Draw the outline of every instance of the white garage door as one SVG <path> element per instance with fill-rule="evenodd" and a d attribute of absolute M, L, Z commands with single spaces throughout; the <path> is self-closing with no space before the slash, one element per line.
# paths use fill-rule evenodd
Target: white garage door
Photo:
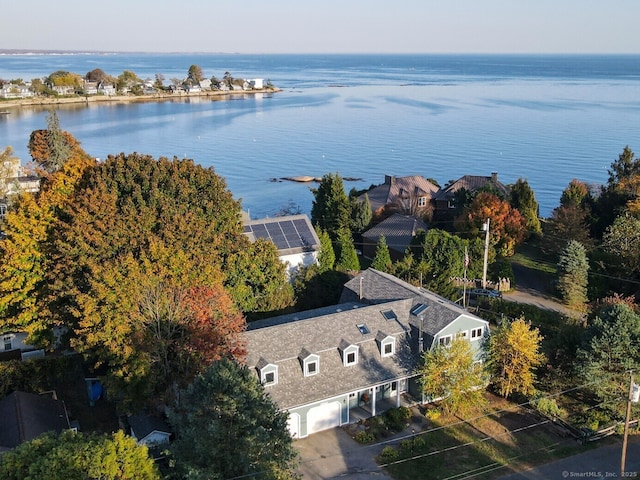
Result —
<path fill-rule="evenodd" d="M 320 431 L 335 427 L 340 426 L 341 422 L 341 406 L 339 402 L 331 402 L 310 409 L 307 414 L 307 433 L 310 434 Z"/>
<path fill-rule="evenodd" d="M 297 413 L 293 413 L 289 415 L 288 422 L 288 427 L 292 438 L 299 438 L 300 415 Z"/>

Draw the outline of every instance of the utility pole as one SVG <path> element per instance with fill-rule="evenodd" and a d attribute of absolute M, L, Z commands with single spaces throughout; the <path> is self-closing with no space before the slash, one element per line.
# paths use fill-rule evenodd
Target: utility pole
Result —
<path fill-rule="evenodd" d="M 627 402 L 627 406 L 624 430 L 623 442 L 621 458 L 621 478 L 625 478 L 625 469 L 628 434 L 629 424 L 631 413 L 632 402 L 637 403 L 640 398 L 640 387 L 633 382 L 633 369 L 630 372 L 630 379 L 629 392 Z"/>
<path fill-rule="evenodd" d="M 482 229 L 486 232 L 485 237 L 484 261 L 483 268 L 482 288 L 486 290 L 486 284 L 487 284 L 486 280 L 487 272 L 488 254 L 489 240 L 489 230 L 490 220 L 488 217 L 486 221 L 487 222 L 483 223 Z"/>

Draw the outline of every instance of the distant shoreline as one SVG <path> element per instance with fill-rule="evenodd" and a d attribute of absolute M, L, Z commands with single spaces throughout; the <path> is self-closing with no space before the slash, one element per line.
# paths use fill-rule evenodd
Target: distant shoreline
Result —
<path fill-rule="evenodd" d="M 99 103 L 114 104 L 146 102 L 159 102 L 171 100 L 183 100 L 191 98 L 205 98 L 220 99 L 225 97 L 234 96 L 251 95 L 280 92 L 280 88 L 272 87 L 273 88 L 256 89 L 244 91 L 207 91 L 192 93 L 180 92 L 182 93 L 158 93 L 150 95 L 143 95 L 139 96 L 131 95 L 115 95 L 109 96 L 103 95 L 99 95 L 60 97 L 38 97 L 24 98 L 12 100 L 0 100 L 0 113 L 11 113 L 3 111 L 7 109 L 15 109 L 26 107 L 50 106 L 82 103 L 86 104 Z"/>

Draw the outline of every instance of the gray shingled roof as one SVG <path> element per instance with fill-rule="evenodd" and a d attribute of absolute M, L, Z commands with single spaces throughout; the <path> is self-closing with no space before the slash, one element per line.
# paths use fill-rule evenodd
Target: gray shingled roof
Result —
<path fill-rule="evenodd" d="M 508 187 L 499 181 L 496 172 L 490 176 L 485 176 L 465 175 L 438 192 L 434 197 L 437 200 L 444 200 L 454 197 L 455 192 L 463 188 L 470 192 L 474 192 L 484 187 L 490 183 L 504 195 L 507 195 L 509 191 Z"/>
<path fill-rule="evenodd" d="M 363 239 L 371 243 L 376 244 L 381 236 L 385 237 L 386 243 L 390 249 L 401 252 L 404 252 L 411 242 L 413 238 L 419 230 L 428 230 L 428 226 L 423 222 L 411 216 L 407 216 L 395 213 L 362 234 Z"/>
<path fill-rule="evenodd" d="M 2 423 L 0 430 L 0 447 L 13 448 L 24 442 L 35 438 L 48 431 L 54 431 L 58 433 L 65 429 L 70 428 L 64 403 L 49 396 L 33 394 L 19 391 L 15 391 L 4 398 L 0 400 L 0 416 Z"/>
<path fill-rule="evenodd" d="M 417 333 L 421 327 L 427 339 L 431 338 L 446 326 L 466 313 L 461 307 L 425 290 L 414 287 L 390 275 L 369 268 L 345 285 L 344 295 L 362 286 L 364 297 L 358 301 L 352 301 L 334 306 L 252 322 L 246 334 L 248 355 L 247 363 L 258 376 L 257 368 L 267 362 L 278 366 L 278 383 L 265 388 L 282 409 L 288 409 L 411 375 L 415 372 L 419 359 L 417 352 Z M 301 359 L 309 353 L 319 355 L 319 374 L 304 378 Z M 359 346 L 359 359 L 356 365 L 344 367 L 341 352 L 350 344 Z M 378 341 L 390 335 L 396 339 L 396 353 L 389 357 L 381 357 Z M 422 322 L 410 311 L 420 303 L 427 305 Z M 363 334 L 357 326 L 361 324 L 367 325 L 368 333 Z M 382 314 L 391 310 L 393 315 Z"/>

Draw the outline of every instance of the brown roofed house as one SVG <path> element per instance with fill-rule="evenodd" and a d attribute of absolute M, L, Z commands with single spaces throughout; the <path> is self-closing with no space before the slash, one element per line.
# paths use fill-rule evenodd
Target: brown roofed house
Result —
<path fill-rule="evenodd" d="M 463 189 L 472 195 L 482 189 L 489 188 L 495 190 L 501 196 L 506 197 L 509 193 L 509 188 L 498 180 L 498 173 L 494 172 L 489 176 L 466 175 L 451 183 L 437 193 L 434 197 L 434 202 L 435 208 L 434 215 L 434 219 L 438 221 L 451 219 L 454 214 L 457 210 L 456 199 L 456 193 Z"/>

